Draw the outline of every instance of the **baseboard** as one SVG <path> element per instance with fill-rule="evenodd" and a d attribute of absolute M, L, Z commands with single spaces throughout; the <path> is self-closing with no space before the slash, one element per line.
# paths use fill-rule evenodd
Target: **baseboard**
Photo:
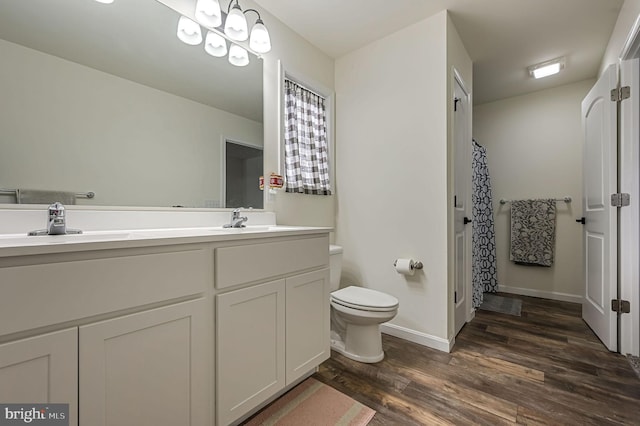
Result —
<path fill-rule="evenodd" d="M 392 324 L 387 323 L 380 325 L 380 330 L 381 332 L 431 348 L 445 352 L 450 352 L 453 346 L 453 339 L 451 341 L 424 333 Z"/>
<path fill-rule="evenodd" d="M 503 292 L 528 296 L 548 299 L 583 304 L 583 296 L 565 293 L 544 291 L 525 288 L 511 287 L 509 286 L 499 285 L 498 288 L 500 292 Z"/>

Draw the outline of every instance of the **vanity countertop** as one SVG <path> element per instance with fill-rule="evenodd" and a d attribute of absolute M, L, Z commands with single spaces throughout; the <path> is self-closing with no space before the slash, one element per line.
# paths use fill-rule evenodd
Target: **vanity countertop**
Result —
<path fill-rule="evenodd" d="M 327 233 L 334 229 L 327 227 L 316 227 L 265 225 L 260 225 L 241 228 L 233 228 L 211 227 L 148 229 L 112 231 L 93 231 L 80 234 L 29 236 L 22 234 L 0 234 L 0 258 L 5 257 L 42 254 L 64 253 L 82 251 L 143 247 L 182 244 L 202 243 L 276 237 Z"/>

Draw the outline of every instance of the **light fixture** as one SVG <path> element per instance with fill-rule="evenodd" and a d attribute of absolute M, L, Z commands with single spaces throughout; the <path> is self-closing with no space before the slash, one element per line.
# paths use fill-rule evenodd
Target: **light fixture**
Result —
<path fill-rule="evenodd" d="M 198 22 L 208 27 L 215 28 L 221 25 L 222 21 L 222 15 L 220 7 L 218 0 L 197 0 L 196 4 L 195 13 L 195 17 Z"/>
<path fill-rule="evenodd" d="M 271 43 L 269 34 L 267 29 L 264 24 L 259 15 L 259 16 L 255 24 L 252 28 L 250 35 L 250 48 L 255 51 L 259 53 L 268 53 L 271 49 Z"/>
<path fill-rule="evenodd" d="M 537 79 L 545 77 L 559 73 L 564 67 L 564 57 L 560 57 L 549 61 L 544 62 L 528 67 L 529 73 L 531 76 Z"/>
<path fill-rule="evenodd" d="M 105 4 L 110 4 L 114 2 L 114 0 L 96 0 L 97 2 Z"/>
<path fill-rule="evenodd" d="M 199 24 L 184 16 L 181 16 L 178 23 L 177 35 L 180 40 L 187 44 L 192 45 L 199 45 L 202 41 L 202 36 L 201 29 Z"/>
<path fill-rule="evenodd" d="M 210 31 L 207 34 L 205 41 L 205 51 L 209 54 L 215 57 L 224 57 L 227 53 L 227 48 L 226 41 L 220 34 Z"/>
<path fill-rule="evenodd" d="M 236 44 L 232 44 L 229 50 L 229 57 L 228 59 L 230 63 L 236 66 L 245 66 L 249 64 L 249 59 L 247 50 Z"/>
<path fill-rule="evenodd" d="M 236 0 L 235 4 L 228 13 L 223 32 L 233 40 L 240 41 L 246 41 L 249 35 L 247 21 L 238 3 L 238 0 Z M 229 3 L 229 8 L 233 1 Z"/>
<path fill-rule="evenodd" d="M 193 15 L 179 17 L 177 35 L 180 40 L 189 45 L 197 45 L 202 43 L 203 37 L 201 24 L 207 32 L 204 45 L 204 49 L 210 56 L 223 57 L 228 54 L 228 61 L 235 66 L 245 66 L 249 64 L 248 50 L 257 56 L 270 51 L 272 47 L 269 33 L 258 11 L 254 9 L 242 10 L 238 0 L 230 0 L 226 12 L 221 11 L 219 0 L 195 0 L 195 7 Z M 247 22 L 246 14 L 252 11 L 258 16 L 250 32 Z M 228 51 L 227 41 L 231 43 Z M 96 0 L 100 1 L 114 1 L 112 0 Z"/>

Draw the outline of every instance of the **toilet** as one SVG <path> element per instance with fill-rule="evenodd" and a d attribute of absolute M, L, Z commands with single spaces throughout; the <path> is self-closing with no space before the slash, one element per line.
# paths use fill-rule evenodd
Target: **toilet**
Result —
<path fill-rule="evenodd" d="M 385 293 L 370 289 L 354 286 L 339 289 L 342 265 L 342 247 L 330 245 L 330 278 L 331 292 L 330 296 L 331 314 L 331 348 L 349 358 L 360 362 L 369 363 L 379 362 L 384 358 L 379 325 L 392 319 L 396 316 L 398 309 L 398 300 L 394 297 Z"/>

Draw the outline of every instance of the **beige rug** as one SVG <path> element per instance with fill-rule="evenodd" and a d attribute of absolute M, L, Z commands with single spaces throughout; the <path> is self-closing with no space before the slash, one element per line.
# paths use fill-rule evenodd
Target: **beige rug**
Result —
<path fill-rule="evenodd" d="M 375 411 L 334 389 L 312 378 L 309 378 L 285 394 L 268 406 L 245 424 L 249 426 L 267 425 L 290 426 L 329 426 L 338 425 L 363 426 L 368 424 L 375 414 Z"/>

